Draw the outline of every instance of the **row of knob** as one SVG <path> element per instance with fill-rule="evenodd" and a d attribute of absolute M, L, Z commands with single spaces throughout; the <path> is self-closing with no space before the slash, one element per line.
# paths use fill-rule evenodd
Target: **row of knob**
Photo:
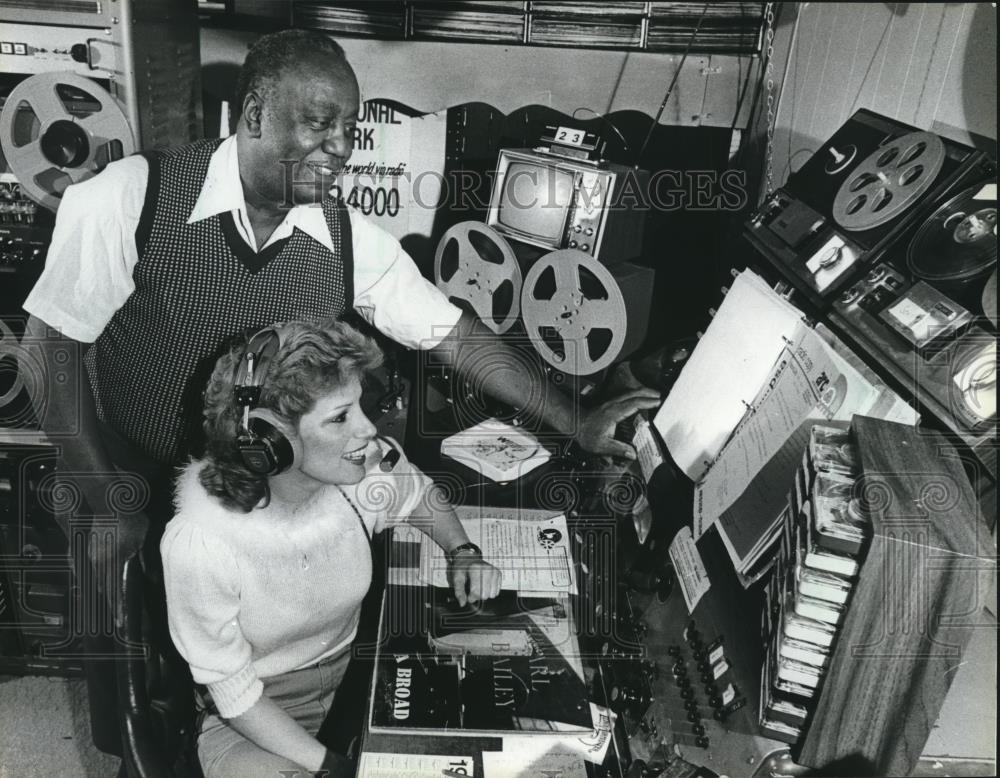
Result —
<path fill-rule="evenodd" d="M 0 224 L 34 224 L 37 216 L 38 206 L 33 202 L 26 200 L 12 200 L 0 199 Z"/>

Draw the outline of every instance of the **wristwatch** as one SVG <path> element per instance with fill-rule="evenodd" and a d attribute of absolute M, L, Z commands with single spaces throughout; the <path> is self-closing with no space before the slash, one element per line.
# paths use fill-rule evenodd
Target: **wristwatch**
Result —
<path fill-rule="evenodd" d="M 446 557 L 449 564 L 454 564 L 458 555 L 464 552 L 470 552 L 475 556 L 482 560 L 482 550 L 475 544 L 470 542 L 466 542 L 454 548 L 450 551 L 446 553 Z"/>

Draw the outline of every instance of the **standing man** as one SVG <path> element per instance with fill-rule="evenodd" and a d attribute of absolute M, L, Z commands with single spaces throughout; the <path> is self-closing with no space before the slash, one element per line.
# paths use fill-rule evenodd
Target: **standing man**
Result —
<path fill-rule="evenodd" d="M 112 574 L 142 542 L 150 525 L 154 543 L 171 512 L 172 469 L 188 458 L 200 423 L 200 394 L 221 344 L 236 332 L 294 318 L 340 315 L 351 308 L 385 334 L 409 348 L 434 348 L 454 365 L 458 346 L 476 325 L 421 275 L 395 239 L 327 195 L 351 153 L 360 100 L 357 80 L 340 46 L 321 33 L 290 30 L 261 37 L 249 51 L 239 82 L 239 120 L 235 136 L 134 156 L 111 164 L 99 175 L 65 191 L 45 269 L 24 307 L 31 314 L 25 340 L 39 345 L 51 373 L 55 371 L 57 353 L 77 355 L 58 369 L 76 371 L 80 381 L 53 382 L 36 401 L 47 429 L 79 429 L 73 438 L 62 439 L 62 471 L 75 477 L 93 515 L 120 516 L 115 549 L 92 550 L 92 559 Z M 579 417 L 567 399 L 550 396 L 536 413 L 555 430 L 573 436 L 586 450 L 633 457 L 630 448 L 613 440 L 614 424 L 638 410 L 656 405 L 659 396 L 651 391 L 617 400 Z M 537 392 L 507 348 L 496 338 L 487 344 L 496 357 L 477 379 L 487 392 L 514 406 Z M 122 471 L 138 473 L 152 489 L 146 509 L 129 515 L 110 498 L 115 476 Z"/>

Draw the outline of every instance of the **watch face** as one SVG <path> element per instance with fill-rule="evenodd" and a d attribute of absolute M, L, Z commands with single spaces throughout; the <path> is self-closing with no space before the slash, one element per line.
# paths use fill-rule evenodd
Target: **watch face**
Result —
<path fill-rule="evenodd" d="M 481 549 L 476 545 L 470 542 L 458 546 L 447 554 L 449 561 L 453 561 L 458 555 L 465 553 L 472 555 L 482 556 Z"/>

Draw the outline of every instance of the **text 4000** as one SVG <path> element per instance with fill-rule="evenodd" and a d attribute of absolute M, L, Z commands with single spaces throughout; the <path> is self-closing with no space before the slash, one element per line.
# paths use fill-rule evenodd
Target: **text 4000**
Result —
<path fill-rule="evenodd" d="M 395 188 L 360 186 L 353 186 L 346 198 L 347 204 L 359 209 L 364 215 L 387 216 L 393 217 L 398 214 L 400 205 L 399 191 Z M 338 199 L 343 195 L 340 185 L 334 185 L 331 190 L 331 195 Z"/>

